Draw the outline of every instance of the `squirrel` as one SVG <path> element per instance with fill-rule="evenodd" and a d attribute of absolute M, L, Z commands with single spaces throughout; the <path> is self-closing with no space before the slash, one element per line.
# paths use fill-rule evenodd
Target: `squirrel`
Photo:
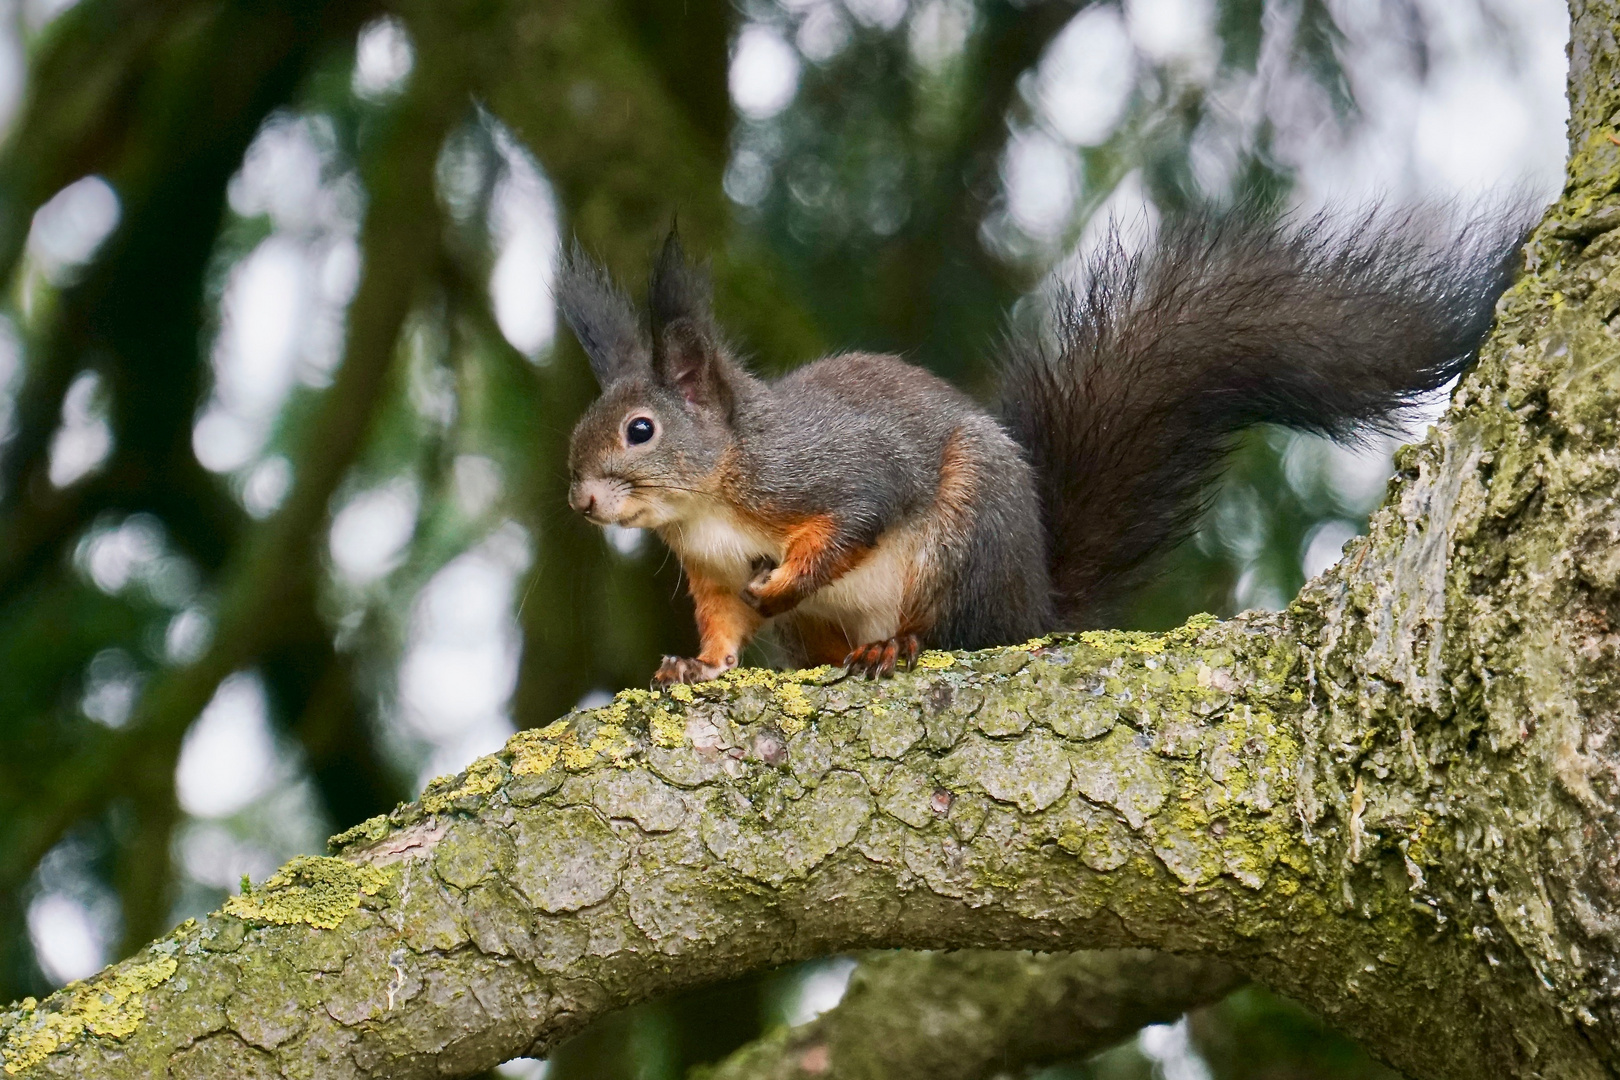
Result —
<path fill-rule="evenodd" d="M 603 391 L 573 430 L 568 503 L 594 523 L 653 529 L 679 558 L 694 600 L 701 650 L 695 658 L 665 657 L 652 680 L 659 686 L 712 679 L 735 666 L 746 643 L 771 622 L 794 660 L 882 678 L 914 663 L 923 648 L 972 649 L 1104 625 L 1155 557 L 1191 533 L 1235 434 L 1252 424 L 1274 423 L 1352 443 L 1374 431 L 1398 431 L 1402 411 L 1459 375 L 1477 355 L 1525 228 L 1510 221 L 1449 223 L 1423 211 L 1282 219 L 1245 206 L 1166 219 L 1149 245 L 1129 252 L 1114 229 L 1085 263 L 1079 287 L 1054 293 L 1045 330 L 1009 333 L 998 362 L 998 403 L 989 410 L 944 380 L 893 355 L 839 352 L 767 381 L 749 372 L 716 326 L 707 274 L 688 260 L 673 230 L 651 271 L 646 318 L 577 245 L 563 258 L 554 288 L 560 312 L 582 346 Z"/>

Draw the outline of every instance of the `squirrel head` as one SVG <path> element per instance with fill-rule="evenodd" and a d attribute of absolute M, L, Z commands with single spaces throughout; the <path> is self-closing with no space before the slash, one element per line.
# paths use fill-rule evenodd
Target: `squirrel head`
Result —
<path fill-rule="evenodd" d="M 688 263 L 673 230 L 652 270 L 648 294 L 649 319 L 644 328 L 631 301 L 576 246 L 560 267 L 556 290 L 560 311 L 587 355 L 603 392 L 573 429 L 569 454 L 571 507 L 598 524 L 654 528 L 681 520 L 715 495 L 715 471 L 732 439 L 732 415 L 738 390 L 750 378 L 725 350 L 713 321 L 708 276 Z"/>

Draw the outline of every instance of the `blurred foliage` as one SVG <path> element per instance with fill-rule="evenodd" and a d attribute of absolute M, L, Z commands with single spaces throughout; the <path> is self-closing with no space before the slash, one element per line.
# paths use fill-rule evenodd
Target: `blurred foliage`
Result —
<path fill-rule="evenodd" d="M 713 256 L 720 316 L 762 369 L 783 370 L 833 346 L 895 349 L 979 391 L 1007 316 L 1080 239 L 1087 220 L 1128 177 L 1161 209 L 1249 198 L 1286 202 L 1292 176 L 1272 151 L 1274 131 L 1213 101 L 1213 89 L 1255 79 L 1263 55 L 1280 55 L 1354 123 L 1330 8 L 1302 0 L 1273 20 L 1261 0 L 1216 0 L 1216 69 L 1195 78 L 1182 63 L 1139 58 L 1120 115 L 1094 145 L 1065 145 L 1081 186 L 1055 232 L 1024 231 L 1008 207 L 1009 145 L 1051 125 L 1038 104 L 1041 58 L 1086 5 L 1074 0 L 745 0 L 737 7 L 699 0 L 440 0 L 82 0 L 40 23 L 9 9 L 26 56 L 26 92 L 0 159 L 0 271 L 7 279 L 0 404 L 0 1000 L 50 988 L 28 932 L 56 899 L 113 955 L 217 904 L 242 868 L 258 872 L 418 790 L 424 769 L 471 754 L 446 731 L 410 719 L 402 666 L 451 569 L 507 576 L 498 623 L 513 632 L 512 722 L 542 725 L 594 693 L 643 683 L 661 653 L 690 651 L 694 632 L 676 568 L 656 542 L 606 538 L 565 511 L 563 455 L 571 423 L 595 389 L 567 337 L 513 343 L 491 289 L 537 206 L 628 281 L 643 277 L 656 241 L 676 216 L 690 247 Z M 1359 522 L 1370 502 L 1335 490 L 1298 439 L 1262 432 L 1243 442 L 1206 527 L 1142 599 L 1137 625 L 1165 627 L 1196 611 L 1285 602 L 1302 581 L 1301 553 L 1322 523 Z M 557 1055 L 554 1077 L 674 1077 L 755 1035 L 795 976 L 778 972 L 612 1018 Z M 243 673 L 270 726 L 269 788 L 226 813 L 187 813 L 175 791 L 186 733 L 226 680 Z M 1194 1031 L 1222 1077 L 1361 1076 L 1298 1050 L 1325 1035 L 1258 992 L 1198 1017 Z M 739 115 L 727 87 L 735 45 L 747 28 L 793 44 L 797 93 L 772 114 Z M 346 570 L 338 551 L 346 514 L 391 507 L 403 530 L 371 571 Z M 50 232 L 102 197 L 99 176 L 116 196 L 116 226 L 65 257 Z M 249 276 L 292 264 L 304 305 L 257 315 L 243 307 Z M 254 351 L 292 332 L 299 348 L 271 363 Z M 550 305 L 540 276 L 523 306 Z"/>

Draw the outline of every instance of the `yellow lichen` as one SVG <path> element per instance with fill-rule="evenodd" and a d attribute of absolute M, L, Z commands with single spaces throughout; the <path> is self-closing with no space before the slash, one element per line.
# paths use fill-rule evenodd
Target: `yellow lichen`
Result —
<path fill-rule="evenodd" d="M 619 692 L 611 703 L 596 711 L 606 723 L 622 724 L 629 718 L 630 710 L 648 705 L 657 700 L 658 695 L 651 691 L 639 689 L 627 689 Z"/>
<path fill-rule="evenodd" d="M 636 749 L 635 743 L 620 724 L 604 723 L 598 727 L 597 731 L 590 744 L 590 748 L 593 752 L 608 757 L 614 764 L 623 766 Z"/>
<path fill-rule="evenodd" d="M 565 751 L 560 743 L 572 741 L 572 722 L 566 717 L 539 729 L 530 729 L 518 732 L 509 739 L 505 749 L 512 757 L 511 772 L 515 775 L 537 775 L 551 768 Z"/>
<path fill-rule="evenodd" d="M 916 660 L 914 665 L 916 669 L 931 670 L 942 670 L 954 666 L 957 661 L 951 653 L 935 650 L 931 650 L 921 654 Z"/>
<path fill-rule="evenodd" d="M 670 697 L 678 701 L 689 704 L 695 701 L 695 694 L 690 685 L 678 683 L 671 686 L 668 691 Z"/>
<path fill-rule="evenodd" d="M 595 760 L 597 753 L 593 744 L 582 745 L 575 741 L 570 740 L 563 743 L 560 748 L 563 764 L 569 771 L 579 771 L 589 767 Z"/>
<path fill-rule="evenodd" d="M 334 851 L 344 847 L 364 841 L 377 841 L 387 834 L 389 827 L 388 817 L 384 815 L 376 815 L 328 839 L 328 849 Z"/>
<path fill-rule="evenodd" d="M 604 722 L 599 725 L 594 736 L 588 744 L 582 745 L 573 739 L 565 740 L 560 747 L 562 760 L 567 769 L 577 771 L 589 767 L 598 756 L 606 756 L 612 763 L 627 768 L 629 758 L 636 749 L 634 741 L 627 735 L 624 728 L 618 723 Z"/>
<path fill-rule="evenodd" d="M 683 717 L 659 710 L 653 714 L 649 726 L 652 739 L 656 745 L 666 748 L 674 748 L 683 745 L 685 730 L 685 721 Z"/>
<path fill-rule="evenodd" d="M 1050 635 L 1030 639 L 1024 643 L 1007 646 L 1008 651 L 1019 651 L 1032 653 L 1051 644 L 1053 639 Z"/>
<path fill-rule="evenodd" d="M 285 925 L 306 924 L 321 929 L 334 929 L 360 907 L 362 895 L 373 896 L 389 881 L 385 871 L 369 864 L 356 864 L 340 858 L 301 856 L 291 860 L 253 891 L 228 898 L 223 909 L 226 913 L 248 921 Z"/>
<path fill-rule="evenodd" d="M 491 755 L 477 760 L 464 772 L 462 782 L 457 786 L 454 777 L 439 777 L 430 783 L 419 801 L 423 810 L 429 813 L 440 813 L 452 808 L 457 801 L 464 798 L 487 795 L 498 788 L 503 777 L 503 770 L 499 759 Z"/>
<path fill-rule="evenodd" d="M 803 731 L 806 727 L 808 718 L 814 713 L 814 707 L 801 685 L 793 682 L 785 682 L 776 688 L 774 698 L 784 717 L 780 725 L 783 732 L 791 736 Z"/>
<path fill-rule="evenodd" d="M 736 668 L 721 677 L 725 683 L 736 688 L 765 687 L 774 687 L 782 678 L 778 673 L 762 668 Z"/>
<path fill-rule="evenodd" d="M 133 1033 L 147 1014 L 141 995 L 167 981 L 179 967 L 173 956 L 164 954 L 142 963 L 129 962 L 108 970 L 91 982 L 71 984 L 62 992 L 67 996 L 59 1008 L 19 1021 L 8 1033 L 0 1049 L 0 1060 L 6 1073 L 13 1076 L 40 1063 L 87 1032 L 120 1040 Z M 34 1011 L 32 998 L 24 1001 L 25 1011 Z"/>
<path fill-rule="evenodd" d="M 513 735 L 508 741 L 505 748 L 512 758 L 511 771 L 514 776 L 538 775 L 552 767 L 560 755 L 560 750 L 555 741 L 545 733 L 547 729 L 526 729 Z"/>
<path fill-rule="evenodd" d="M 1192 615 L 1181 627 L 1164 633 L 1152 633 L 1137 631 L 1103 630 L 1085 631 L 1077 635 L 1083 644 L 1108 654 L 1118 656 L 1128 652 L 1149 656 L 1161 655 L 1171 646 L 1180 647 L 1190 645 L 1204 632 L 1218 625 L 1219 620 L 1208 612 Z"/>

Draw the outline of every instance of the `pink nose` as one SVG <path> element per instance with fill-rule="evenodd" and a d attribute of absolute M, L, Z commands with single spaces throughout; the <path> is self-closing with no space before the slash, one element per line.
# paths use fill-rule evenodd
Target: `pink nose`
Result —
<path fill-rule="evenodd" d="M 569 505 L 573 510 L 589 517 L 595 509 L 596 501 L 595 494 L 587 489 L 585 485 L 576 484 L 571 487 L 569 495 Z"/>

